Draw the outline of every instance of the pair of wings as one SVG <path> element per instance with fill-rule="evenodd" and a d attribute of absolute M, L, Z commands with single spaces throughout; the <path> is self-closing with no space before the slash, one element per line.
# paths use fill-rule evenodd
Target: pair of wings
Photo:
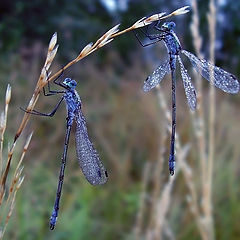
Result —
<path fill-rule="evenodd" d="M 75 114 L 76 128 L 76 132 L 75 136 L 76 140 L 76 149 L 78 161 L 81 169 L 84 175 L 90 184 L 95 185 L 100 185 L 106 183 L 107 179 L 107 172 L 100 159 L 98 154 L 89 138 L 87 130 L 86 122 L 85 117 L 84 118 L 80 105 Z"/>
<path fill-rule="evenodd" d="M 239 92 L 239 83 L 235 76 L 218 67 L 215 66 L 205 60 L 201 60 L 191 53 L 185 50 L 182 50 L 181 53 L 188 57 L 190 61 L 193 66 L 201 76 L 210 82 L 213 82 L 214 85 L 219 88 L 225 92 L 234 94 Z M 179 55 L 178 54 L 177 58 L 180 65 L 180 69 L 184 87 L 186 96 L 187 98 L 188 104 L 191 110 L 195 110 L 197 102 L 196 93 L 195 89 L 192 83 L 191 78 L 188 74 L 185 68 Z M 147 92 L 156 87 L 161 81 L 165 75 L 171 72 L 169 61 L 169 60 L 160 65 L 144 82 L 143 91 Z M 213 78 L 213 80 L 210 79 Z"/>

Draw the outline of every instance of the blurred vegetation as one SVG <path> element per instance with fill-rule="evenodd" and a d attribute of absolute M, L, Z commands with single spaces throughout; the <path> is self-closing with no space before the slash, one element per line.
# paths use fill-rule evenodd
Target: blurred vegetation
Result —
<path fill-rule="evenodd" d="M 146 77 L 161 61 L 162 54 L 166 54 L 160 44 L 149 48 L 142 49 L 134 37 L 133 33 L 129 33 L 116 39 L 109 45 L 75 65 L 64 74 L 77 80 L 78 85 L 77 89 L 81 97 L 90 135 L 109 173 L 109 180 L 106 185 L 99 187 L 90 186 L 82 176 L 76 159 L 74 137 L 71 137 L 59 217 L 55 231 L 50 231 L 48 227 L 49 218 L 53 205 L 57 183 L 65 131 L 65 109 L 63 105 L 53 119 L 33 117 L 26 130 L 27 135 L 33 128 L 35 132 L 24 162 L 25 179 L 17 197 L 15 209 L 7 230 L 5 239 L 29 240 L 34 239 L 134 239 L 134 232 L 142 191 L 143 173 L 147 161 L 154 166 L 158 157 L 160 138 L 165 132 L 163 113 L 159 110 L 155 93 L 143 94 L 140 88 Z M 122 29 L 144 16 L 163 11 L 169 12 L 190 3 L 188 1 L 142 0 L 129 0 L 125 10 L 120 8 L 117 3 L 115 11 L 111 11 L 99 0 L 82 1 L 56 0 L 10 1 L 0 0 L 0 104 L 1 110 L 7 82 L 12 85 L 12 100 L 9 111 L 9 119 L 6 138 L 11 142 L 23 114 L 18 108 L 26 106 L 30 98 L 44 60 L 47 45 L 53 33 L 57 31 L 59 46 L 57 60 L 54 64 L 53 72 L 75 57 L 86 44 L 95 40 L 118 22 L 122 23 Z M 239 130 L 240 113 L 239 109 L 240 97 L 227 95 L 217 90 L 216 157 L 214 163 L 213 201 L 216 239 L 240 239 L 240 232 L 238 224 L 240 217 L 240 171 Z M 216 50 L 216 64 L 240 77 L 240 29 L 239 20 L 240 2 L 231 0 L 225 0 L 218 6 Z M 176 180 L 171 197 L 171 205 L 167 222 L 176 239 L 201 239 L 186 200 L 188 192 L 181 172 Z M 188 110 L 182 85 L 179 80 L 177 95 L 177 130 L 183 143 L 191 143 L 191 148 L 187 160 L 194 170 L 194 179 L 198 184 L 201 176 L 197 176 L 199 165 L 196 153 L 197 143 L 192 131 L 191 115 Z M 192 13 L 170 19 L 177 23 L 176 31 L 184 48 L 193 51 L 192 35 L 189 28 Z M 206 15 L 208 11 L 208 2 L 199 0 L 200 30 L 204 40 L 202 52 L 208 58 L 208 33 Z M 36 108 L 44 113 L 50 111 L 58 99 L 41 97 Z M 162 88 L 170 104 L 170 78 L 162 82 Z M 165 144 L 166 150 L 162 182 L 166 181 L 168 174 L 167 164 L 168 136 Z M 207 114 L 208 102 L 208 83 L 204 83 L 204 108 Z M 146 190 L 151 192 L 154 184 L 150 183 Z M 143 221 L 143 228 L 148 226 L 146 217 Z M 151 208 L 151 201 L 147 199 L 147 207 Z M 165 239 L 171 239 L 165 232 Z"/>

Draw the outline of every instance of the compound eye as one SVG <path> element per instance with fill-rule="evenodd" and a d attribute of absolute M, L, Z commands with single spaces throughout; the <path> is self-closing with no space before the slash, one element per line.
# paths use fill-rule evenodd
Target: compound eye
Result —
<path fill-rule="evenodd" d="M 75 80 L 72 80 L 70 83 L 71 87 L 76 87 L 77 84 Z"/>
<path fill-rule="evenodd" d="M 172 23 L 169 23 L 169 28 L 171 29 L 175 28 L 176 24 L 174 22 L 170 22 Z"/>
<path fill-rule="evenodd" d="M 72 80 L 69 78 L 65 78 L 64 83 L 67 84 Z"/>

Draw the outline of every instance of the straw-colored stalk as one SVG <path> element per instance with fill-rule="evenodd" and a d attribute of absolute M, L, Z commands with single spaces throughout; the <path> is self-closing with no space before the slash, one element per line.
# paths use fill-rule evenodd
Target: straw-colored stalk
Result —
<path fill-rule="evenodd" d="M 168 234 L 170 231 L 169 227 L 167 223 L 167 213 L 169 212 L 171 205 L 171 195 L 175 180 L 177 176 L 182 165 L 181 163 L 187 161 L 185 160 L 189 149 L 188 145 L 182 147 L 177 132 L 176 135 L 176 145 L 177 157 L 178 155 L 177 161 L 179 164 L 174 176 L 174 177 L 170 176 L 167 181 L 163 187 L 161 192 L 160 177 L 164 156 L 165 151 L 164 144 L 166 136 L 164 133 L 161 139 L 161 148 L 159 151 L 159 159 L 156 164 L 155 171 L 159 170 L 157 178 L 155 174 L 153 179 L 154 183 L 154 188 L 152 192 L 148 197 L 150 200 L 152 205 L 150 214 L 150 218 L 149 223 L 147 227 L 144 239 L 151 240 L 162 239 L 162 236 L 166 229 L 168 229 Z M 135 239 L 139 239 L 143 236 L 142 221 L 144 217 L 144 212 L 145 208 L 144 201 L 144 196 L 146 196 L 147 182 L 145 174 L 143 180 L 143 188 L 140 207 L 137 217 L 138 221 L 135 227 Z M 166 120 L 168 132 L 171 132 L 171 117 L 170 112 L 167 106 L 164 94 L 158 85 L 157 89 L 158 105 L 160 109 L 164 114 Z M 174 236 L 171 237 L 174 239 Z M 155 182 L 158 181 L 158 183 Z"/>
<path fill-rule="evenodd" d="M 212 198 L 211 200 L 212 188 L 213 162 L 214 156 L 214 131 L 215 109 L 215 96 L 213 83 L 211 86 L 210 94 L 209 125 L 209 156 L 206 152 L 206 133 L 204 121 L 204 116 L 202 96 L 202 83 L 199 76 L 197 80 L 198 105 L 196 113 L 193 117 L 194 131 L 197 138 L 201 166 L 200 173 L 202 177 L 201 182 L 201 201 L 199 201 L 198 191 L 194 181 L 192 169 L 186 161 L 186 155 L 180 158 L 182 149 L 177 132 L 176 134 L 176 150 L 178 153 L 178 158 L 177 160 L 179 169 L 182 171 L 189 193 L 187 197 L 187 201 L 190 207 L 190 210 L 195 218 L 198 229 L 202 239 L 214 239 L 214 231 L 212 211 Z M 146 234 L 146 239 L 161 239 L 163 230 L 167 224 L 166 215 L 170 205 L 170 201 L 171 189 L 175 178 L 169 178 L 169 180 L 164 187 L 160 197 L 157 201 L 156 208 L 152 208 L 154 212 L 154 218 L 149 221 L 151 221 Z M 193 18 L 191 28 L 194 40 L 194 47 L 199 58 L 203 58 L 200 52 L 202 44 L 202 39 L 199 33 L 199 20 L 197 6 L 197 0 L 192 0 L 193 14 Z M 210 36 L 210 50 L 211 62 L 214 63 L 215 22 L 216 21 L 214 1 L 210 0 L 210 12 L 208 17 Z M 167 127 L 168 131 L 171 132 L 171 114 L 167 107 L 163 93 L 158 86 L 157 91 L 159 105 L 164 114 L 167 121 L 169 123 Z"/>
<path fill-rule="evenodd" d="M 164 155 L 166 151 L 165 143 L 167 138 L 167 131 L 163 131 L 161 135 L 160 134 L 160 139 L 158 153 L 158 158 L 154 167 L 153 178 L 153 190 L 151 196 L 151 206 L 149 219 L 149 223 L 147 227 L 146 239 L 149 240 L 151 239 L 151 233 L 155 226 L 155 220 L 156 220 L 155 216 L 155 212 L 157 208 L 158 202 L 159 197 L 161 192 L 162 186 L 162 173 L 164 161 L 165 160 Z"/>
<path fill-rule="evenodd" d="M 197 107 L 196 112 L 194 112 L 193 124 L 194 126 L 194 132 L 197 139 L 198 149 L 199 153 L 199 157 L 201 168 L 201 176 L 202 196 L 205 192 L 204 187 L 204 183 L 206 180 L 206 173 L 207 175 L 206 169 L 207 165 L 206 142 L 206 134 L 204 118 L 203 104 L 202 81 L 200 74 L 199 74 L 194 71 L 194 78 L 196 79 L 197 99 Z M 202 56 L 201 52 L 202 42 L 202 38 L 199 32 L 199 18 L 197 2 L 196 0 L 193 0 L 191 4 L 193 9 L 192 22 L 190 26 L 193 38 L 193 45 L 195 49 L 197 56 L 201 59 L 205 58 Z"/>
<path fill-rule="evenodd" d="M 178 147 L 176 145 L 176 150 L 178 153 L 178 157 L 177 159 L 179 168 L 176 171 L 174 176 L 169 176 L 169 178 L 167 182 L 164 186 L 161 195 L 158 200 L 156 209 L 154 210 L 155 224 L 154 229 L 152 232 L 152 237 L 148 237 L 147 239 L 152 239 L 157 240 L 162 238 L 162 235 L 164 231 L 164 226 L 168 225 L 167 222 L 167 215 L 169 211 L 171 208 L 171 196 L 173 187 L 176 179 L 181 169 L 181 163 L 185 161 L 187 154 L 189 150 L 189 145 L 181 146 L 180 145 L 179 139 L 177 143 Z"/>
<path fill-rule="evenodd" d="M 5 111 L 1 113 L 0 120 L 0 173 L 2 173 L 3 165 L 3 155 L 2 157 L 3 152 L 3 148 L 4 134 L 6 129 L 7 117 L 8 110 L 11 97 L 11 88 L 9 84 L 7 87 L 5 99 Z"/>
<path fill-rule="evenodd" d="M 0 239 L 2 239 L 6 230 L 8 223 L 13 211 L 16 197 L 16 195 L 24 179 L 22 175 L 23 167 L 21 166 L 22 164 L 23 159 L 28 148 L 31 138 L 32 134 L 28 137 L 24 147 L 19 161 L 16 167 L 13 175 L 10 181 L 11 186 L 7 193 L 5 189 L 1 183 L 0 187 L 1 191 L 0 200 L 1 211 L 0 218 Z M 8 109 L 11 97 L 11 88 L 9 84 L 7 87 L 6 93 L 5 104 L 5 111 L 1 113 L 0 123 L 1 141 L 1 150 L 0 148 L 1 163 L 2 167 L 4 165 L 3 148 L 4 138 L 4 134 L 6 129 L 7 123 L 7 119 Z M 14 144 L 11 151 L 8 152 L 7 163 L 8 159 L 12 156 L 16 144 Z M 4 172 L 1 172 L 0 175 L 1 179 L 3 178 Z"/>
<path fill-rule="evenodd" d="M 7 124 L 7 118 L 9 105 L 11 98 L 11 88 L 9 84 L 7 87 L 5 98 L 5 111 L 1 113 L 0 122 L 0 133 L 1 137 L 0 154 L 0 159 L 1 169 L 0 176 L 2 180 L 3 174 L 2 170 L 3 166 L 3 150 L 4 136 Z M 0 205 L 1 205 L 4 194 L 4 187 L 1 183 L 0 185 Z M 9 157 L 9 154 L 8 155 Z M 2 181 L 1 182 L 2 184 Z"/>
<path fill-rule="evenodd" d="M 90 43 L 86 46 L 83 49 L 78 56 L 67 64 L 65 66 L 50 77 L 49 78 L 50 73 L 47 73 L 56 55 L 58 49 L 58 45 L 56 45 L 57 41 L 57 34 L 55 33 L 52 37 L 49 44 L 48 51 L 45 63 L 42 69 L 32 97 L 29 102 L 27 109 L 28 112 L 32 111 L 39 97 L 40 92 L 47 83 L 55 79 L 65 70 L 71 66 L 84 58 L 112 41 L 116 37 L 133 30 L 151 24 L 152 22 L 168 18 L 168 17 L 175 16 L 187 13 L 190 7 L 186 6 L 177 10 L 167 15 L 164 13 L 155 14 L 147 18 L 143 18 L 139 20 L 130 27 L 124 30 L 119 32 L 119 24 L 115 26 L 108 31 L 94 43 Z M 23 117 L 22 121 L 17 131 L 12 145 L 9 152 L 11 153 L 9 156 L 7 164 L 2 176 L 1 181 L 2 191 L 1 189 L 0 195 L 4 190 L 6 181 L 11 164 L 12 156 L 13 149 L 17 140 L 21 134 L 27 123 L 31 114 L 25 113 Z"/>
<path fill-rule="evenodd" d="M 202 89 L 202 83 L 200 75 L 194 72 L 196 81 L 197 91 L 197 108 L 193 118 L 194 132 L 197 139 L 198 148 L 199 154 L 200 166 L 201 166 L 199 175 L 201 176 L 201 197 L 203 200 L 206 190 L 207 161 L 206 144 L 206 132 L 205 127 L 203 106 Z M 197 203 L 199 202 L 198 192 L 193 180 L 192 172 L 185 163 L 182 169 L 183 169 L 184 178 L 189 190 L 189 195 L 187 199 L 191 211 L 194 217 L 200 234 L 202 239 L 208 239 L 208 234 L 202 220 L 203 219 L 201 206 Z M 199 32 L 199 18 L 197 2 L 198 1 L 194 0 L 191 3 L 193 11 L 192 22 L 190 26 L 193 38 L 193 43 L 197 56 L 201 59 L 203 59 L 203 55 L 201 53 L 202 42 L 202 38 Z"/>
<path fill-rule="evenodd" d="M 195 218 L 200 235 L 202 239 L 214 239 L 214 231 L 212 211 L 212 201 L 211 197 L 212 193 L 212 178 L 213 170 L 214 148 L 214 132 L 215 110 L 215 89 L 213 84 L 211 84 L 209 95 L 209 100 L 210 104 L 209 111 L 209 122 L 208 126 L 209 130 L 209 140 L 208 145 L 209 153 L 206 152 L 206 133 L 204 121 L 204 116 L 202 96 L 202 82 L 200 76 L 196 75 L 196 80 L 198 100 L 198 107 L 193 119 L 194 130 L 197 140 L 200 162 L 201 166 L 200 170 L 201 180 L 201 187 L 200 202 L 199 200 L 197 188 L 193 180 L 192 173 L 186 164 L 182 168 L 185 181 L 189 189 L 189 195 L 187 199 L 192 213 Z M 193 0 L 192 3 L 193 15 L 191 27 L 191 31 L 194 39 L 193 43 L 198 57 L 202 60 L 203 56 L 200 52 L 202 45 L 202 39 L 199 33 L 199 19 L 197 1 Z M 210 0 L 209 6 L 210 8 L 210 13 L 208 14 L 208 18 L 210 38 L 210 61 L 214 64 L 214 51 L 216 11 L 214 1 Z"/>
<path fill-rule="evenodd" d="M 206 198 L 203 202 L 203 210 L 205 214 L 206 218 L 206 225 L 208 226 L 207 231 L 208 229 L 209 239 L 215 239 L 214 228 L 214 222 L 212 214 L 212 187 L 213 169 L 213 165 L 215 154 L 215 139 L 214 141 L 215 133 L 215 92 L 213 72 L 211 68 L 211 81 L 209 95 L 209 103 L 210 101 L 209 110 L 209 142 L 208 146 L 209 152 L 208 159 L 206 189 Z M 209 5 L 210 11 L 207 16 L 208 20 L 209 27 L 210 45 L 210 60 L 213 65 L 215 61 L 215 55 L 214 51 L 215 47 L 215 41 L 216 35 L 215 37 L 216 15 L 216 8 L 214 0 L 210 0 Z"/>
<path fill-rule="evenodd" d="M 136 219 L 136 223 L 134 231 L 135 237 L 135 239 L 141 239 L 142 230 L 143 226 L 144 215 L 146 207 L 145 200 L 146 202 L 147 194 L 147 187 L 149 183 L 151 170 L 151 164 L 148 162 L 146 162 L 143 172 L 142 183 L 141 196 L 140 194 L 139 208 Z"/>
<path fill-rule="evenodd" d="M 167 217 L 166 217 L 171 205 L 171 192 L 176 178 L 182 165 L 181 163 L 186 161 L 186 157 L 189 149 L 189 145 L 181 146 L 181 145 L 179 137 L 176 131 L 176 150 L 178 158 L 177 159 L 178 165 L 179 167 L 177 168 L 174 176 L 169 176 L 169 178 L 167 182 L 164 186 L 161 195 L 157 201 L 156 208 L 151 210 L 153 210 L 154 222 L 153 226 L 154 225 L 153 229 L 149 229 L 146 240 L 147 239 L 160 239 L 162 238 L 163 230 L 164 230 L 163 226 L 167 225 Z M 159 86 L 157 86 L 157 91 L 158 103 L 159 107 L 164 114 L 167 124 L 167 129 L 170 134 L 171 132 L 171 117 L 169 109 L 168 109 L 164 94 Z"/>
<path fill-rule="evenodd" d="M 203 228 L 201 213 L 198 204 L 197 190 L 194 184 L 192 174 L 192 170 L 186 161 L 186 157 L 189 149 L 189 145 L 181 146 L 180 140 L 178 135 L 176 131 L 176 150 L 178 158 L 177 159 L 178 167 L 174 177 L 175 178 L 180 170 L 182 171 L 184 178 L 190 194 L 187 198 L 191 210 L 195 217 L 197 221 L 197 225 L 199 228 L 201 236 L 205 239 L 206 233 L 204 226 Z M 158 208 L 159 210 L 156 216 L 156 233 L 154 234 L 154 238 L 147 238 L 150 239 L 161 239 L 162 230 L 165 225 L 164 221 L 166 221 L 166 215 L 170 205 L 170 200 L 171 191 L 173 183 L 172 177 L 170 177 L 168 182 L 165 186 L 165 191 L 163 191 L 161 200 L 159 200 L 160 205 Z M 170 112 L 167 107 L 164 95 L 159 86 L 157 87 L 158 95 L 158 99 L 159 105 L 164 113 L 165 113 L 165 117 L 168 123 L 167 129 L 171 134 L 171 117 Z"/>

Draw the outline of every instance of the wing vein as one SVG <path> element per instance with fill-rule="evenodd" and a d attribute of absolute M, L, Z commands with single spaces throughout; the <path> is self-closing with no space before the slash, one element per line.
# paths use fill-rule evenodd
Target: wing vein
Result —
<path fill-rule="evenodd" d="M 107 180 L 106 171 L 102 163 L 96 150 L 95 150 L 93 145 L 88 135 L 85 117 L 84 117 L 80 107 L 79 108 L 76 112 L 76 116 L 75 121 L 76 119 L 76 148 L 78 161 L 83 173 L 88 181 L 93 185 L 95 185 L 104 184 Z"/>

